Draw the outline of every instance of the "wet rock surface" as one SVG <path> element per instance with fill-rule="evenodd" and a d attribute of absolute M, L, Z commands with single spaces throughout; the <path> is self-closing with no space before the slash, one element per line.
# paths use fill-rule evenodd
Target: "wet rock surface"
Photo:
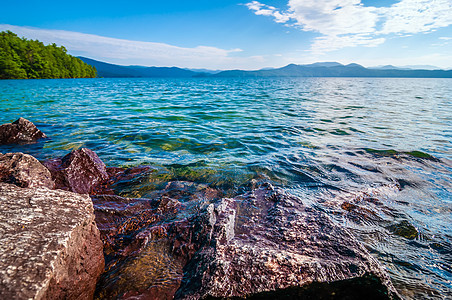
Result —
<path fill-rule="evenodd" d="M 197 299 L 209 297 L 245 297 L 267 292 L 306 287 L 308 291 L 311 284 L 326 284 L 334 282 L 346 288 L 349 280 L 359 278 L 377 278 L 380 283 L 358 296 L 363 297 L 378 295 L 379 298 L 389 298 L 396 295 L 388 278 L 378 263 L 368 253 L 348 232 L 337 226 L 324 214 L 317 210 L 304 206 L 300 199 L 275 189 L 270 184 L 244 195 L 231 199 L 222 199 L 219 203 L 208 205 L 207 210 L 209 234 L 206 242 L 184 269 L 184 279 L 175 297 L 182 299 Z"/>
<path fill-rule="evenodd" d="M 28 119 L 20 118 L 12 123 L 0 125 L 0 144 L 23 144 L 35 142 L 42 138 L 48 137 L 41 131 L 31 122 Z"/>
<path fill-rule="evenodd" d="M 36 187 L 47 187 L 51 189 L 55 186 L 50 173 L 47 168 L 42 165 L 37 159 L 30 155 L 21 153 L 8 153 L 6 154 L 0 154 L 0 182 L 10 183 L 20 187 L 27 187 L 31 188 Z"/>
<path fill-rule="evenodd" d="M 235 198 L 224 198 L 207 187 L 185 182 L 171 182 L 160 194 L 150 199 L 131 199 L 114 196 L 97 196 L 93 198 L 97 220 L 105 247 L 107 267 L 97 287 L 97 297 L 101 299 L 115 298 L 194 299 L 238 297 L 301 299 L 316 295 L 318 299 L 339 299 L 333 295 L 346 295 L 350 298 L 389 299 L 397 295 L 385 272 L 378 263 L 348 232 L 337 226 L 321 211 L 303 205 L 301 200 L 267 184 Z"/>
<path fill-rule="evenodd" d="M 140 180 L 140 177 L 146 175 L 151 168 L 148 166 L 138 166 L 129 168 L 111 167 L 107 167 L 106 170 L 108 176 L 108 180 L 102 182 L 93 188 L 91 192 L 96 195 L 115 195 L 116 193 L 115 189 L 119 186 L 133 186 L 133 182 Z"/>
<path fill-rule="evenodd" d="M 95 152 L 86 148 L 82 148 L 71 152 L 62 158 L 58 158 L 45 161 L 43 163 L 49 170 L 55 183 L 55 188 L 61 189 L 83 194 L 91 194 L 94 188 L 109 178 L 105 164 L 100 159 Z"/>
<path fill-rule="evenodd" d="M 197 249 L 195 244 L 191 242 L 189 236 L 199 234 L 199 230 L 194 228 L 193 218 L 197 218 L 200 203 L 211 201 L 219 196 L 219 192 L 205 185 L 188 182 L 169 182 L 164 190 L 156 191 L 152 199 L 137 199 L 127 198 L 111 195 L 98 195 L 92 197 L 97 221 L 104 244 L 104 250 L 106 261 L 106 271 L 102 276 L 99 282 L 96 298 L 105 299 L 119 298 L 124 299 L 136 297 L 147 299 L 172 299 L 182 280 L 184 266 Z"/>
<path fill-rule="evenodd" d="M 0 299 L 91 299 L 94 292 L 96 280 L 104 268 L 102 245 L 94 219 L 92 202 L 88 196 L 60 190 L 50 190 L 44 187 L 22 188 L 10 184 L 0 183 L 0 202 L 2 207 L 0 220 Z"/>
<path fill-rule="evenodd" d="M 145 189 L 146 198 L 128 198 L 115 195 L 118 190 L 132 190 L 153 180 L 151 167 L 141 166 L 128 169 L 107 167 L 92 150 L 83 148 L 72 152 L 62 158 L 45 161 L 45 167 L 32 157 L 19 153 L 0 155 L 0 179 L 24 187 L 32 187 L 36 189 L 7 188 L 6 184 L 0 194 L 7 201 L 17 198 L 19 203 L 29 204 L 27 208 L 13 208 L 24 214 L 12 222 L 29 224 L 19 218 L 27 218 L 32 227 L 42 228 L 44 238 L 49 231 L 58 239 L 49 241 L 50 246 L 37 246 L 53 252 L 40 266 L 38 280 L 46 283 L 39 289 L 25 281 L 27 290 L 35 291 L 37 298 L 76 298 L 89 299 L 93 295 L 96 279 L 102 271 L 104 261 L 99 236 L 102 240 L 106 266 L 97 284 L 95 299 L 214 299 L 218 298 L 285 299 L 389 299 L 398 297 L 387 275 L 380 265 L 354 237 L 337 225 L 320 209 L 304 205 L 302 200 L 264 182 L 255 182 L 247 186 L 248 192 L 231 198 L 225 198 L 225 192 L 207 185 L 186 181 L 158 181 L 154 189 Z M 364 203 L 383 206 L 377 198 L 364 194 L 352 201 L 343 201 L 340 207 L 341 214 L 354 222 L 360 223 L 380 220 L 373 210 L 365 208 Z M 52 228 L 39 213 L 58 221 L 52 211 L 58 211 L 61 218 L 68 219 L 78 197 L 79 205 L 90 207 L 81 209 L 71 222 L 76 222 L 83 212 L 90 211 L 91 217 L 69 230 L 65 226 Z M 55 203 L 50 202 L 34 211 L 33 199 L 48 198 L 57 199 Z M 55 180 L 55 188 L 91 195 L 91 200 L 85 195 L 78 195 L 64 191 L 51 191 L 40 186 L 52 187 Z M 6 269 L 5 274 L 16 276 L 15 270 Z M 94 207 L 97 226 L 91 218 Z M 6 283 L 16 280 L 3 275 Z M 36 245 L 33 237 L 27 248 Z M 69 241 L 64 235 L 71 231 Z M 397 228 L 387 227 L 397 233 Z M 63 197 L 69 197 L 67 204 Z M 75 285 L 70 283 L 75 278 Z"/>

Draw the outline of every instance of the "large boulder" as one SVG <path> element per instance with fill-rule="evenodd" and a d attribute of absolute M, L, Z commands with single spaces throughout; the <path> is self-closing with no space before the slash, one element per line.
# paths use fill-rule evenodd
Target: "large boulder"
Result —
<path fill-rule="evenodd" d="M 275 298 L 288 297 L 294 299 L 298 298 L 335 299 L 347 297 L 351 299 L 383 299 L 398 298 L 397 294 L 384 270 L 362 245 L 345 230 L 335 225 L 325 214 L 320 211 L 303 205 L 301 199 L 267 185 L 249 193 L 232 199 L 226 198 L 215 204 L 210 204 L 202 221 L 203 227 L 208 229 L 208 235 L 203 238 L 202 246 L 184 269 L 184 276 L 181 286 L 176 295 L 177 299 L 197 299 L 229 297 L 260 297 Z"/>
<path fill-rule="evenodd" d="M 113 196 L 97 196 L 93 198 L 97 220 L 101 229 L 108 261 L 107 271 L 99 281 L 97 297 L 101 299 L 199 299 L 222 298 L 291 299 L 388 299 L 398 297 L 386 273 L 380 265 L 355 238 L 344 229 L 335 225 L 325 213 L 304 205 L 301 199 L 267 184 L 234 198 L 223 198 L 209 188 L 186 182 L 172 182 L 152 199 L 130 199 Z"/>
<path fill-rule="evenodd" d="M 0 144 L 10 144 L 14 143 L 23 144 L 35 142 L 42 138 L 48 137 L 41 131 L 31 122 L 28 119 L 20 118 L 12 123 L 0 125 Z"/>
<path fill-rule="evenodd" d="M 30 155 L 21 153 L 13 153 L 1 154 L 0 152 L 0 182 L 2 182 L 14 184 L 20 187 L 30 187 L 30 188 L 42 186 L 52 189 L 54 188 L 54 183 L 51 175 L 47 168 L 42 165 L 37 159 Z"/>
<path fill-rule="evenodd" d="M 43 163 L 50 171 L 55 182 L 55 188 L 61 189 L 83 194 L 89 194 L 98 185 L 105 181 L 109 178 L 105 165 L 97 155 L 96 153 L 89 149 L 86 148 L 82 148 L 71 152 L 62 158 L 48 160 Z"/>
<path fill-rule="evenodd" d="M 4 183 L 0 183 L 0 204 L 2 208 L 0 212 L 0 299 L 92 299 L 98 277 L 102 273 L 104 266 L 103 249 L 98 230 L 94 220 L 92 200 L 86 195 L 82 195 L 60 190 L 51 190 L 44 187 L 32 188 L 20 188 L 14 185 Z"/>

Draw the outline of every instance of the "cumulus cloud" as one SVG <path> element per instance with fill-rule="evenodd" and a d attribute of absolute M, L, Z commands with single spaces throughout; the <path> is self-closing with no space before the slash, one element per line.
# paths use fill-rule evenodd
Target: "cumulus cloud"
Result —
<path fill-rule="evenodd" d="M 287 23 L 298 27 L 304 31 L 318 32 L 322 36 L 315 38 L 310 50 L 316 52 L 323 52 L 335 50 L 346 47 L 360 46 L 373 47 L 384 42 L 387 34 L 395 34 L 425 33 L 442 27 L 446 27 L 452 24 L 452 0 L 403 0 L 389 7 L 380 7 L 364 6 L 360 0 L 289 0 L 287 4 L 288 8 L 283 10 L 254 1 L 248 3 L 247 7 L 257 15 L 271 16 L 279 23 Z"/>
<path fill-rule="evenodd" d="M 289 21 L 293 17 L 291 14 L 287 13 L 282 13 L 279 11 L 274 7 L 270 6 L 260 3 L 257 1 L 253 1 L 245 5 L 251 10 L 255 11 L 255 15 L 271 16 L 274 18 L 275 22 L 280 23 L 285 23 Z"/>
<path fill-rule="evenodd" d="M 113 63 L 165 66 L 176 66 L 194 68 L 211 68 L 220 69 L 235 65 L 239 66 L 245 62 L 247 62 L 251 69 L 254 61 L 258 67 L 262 58 L 254 57 L 233 57 L 234 54 L 243 51 L 240 49 L 235 49 L 227 50 L 214 47 L 202 46 L 191 48 L 180 47 L 162 43 L 136 41 L 112 38 L 89 34 L 59 30 L 52 30 L 0 24 L 0 31 L 9 30 L 21 37 L 25 37 L 29 39 L 37 39 L 46 44 L 54 43 L 65 46 L 71 54 L 85 56 L 96 59 L 106 60 Z"/>
<path fill-rule="evenodd" d="M 385 34 L 392 33 L 417 33 L 428 32 L 442 27 L 446 27 L 452 24 L 452 0 L 403 0 L 388 8 L 381 8 L 381 12 L 386 21 L 381 32 Z"/>
<path fill-rule="evenodd" d="M 310 31 L 316 31 L 323 34 L 332 36 L 342 34 L 359 34 L 373 32 L 375 28 L 378 17 L 376 13 L 376 8 L 372 7 L 364 7 L 359 0 L 310 0 L 306 1 L 294 0 L 290 0 L 289 5 L 292 17 L 303 30 Z"/>

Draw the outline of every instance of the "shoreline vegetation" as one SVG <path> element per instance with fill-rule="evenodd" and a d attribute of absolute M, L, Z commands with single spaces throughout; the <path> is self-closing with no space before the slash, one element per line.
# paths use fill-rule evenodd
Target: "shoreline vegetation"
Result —
<path fill-rule="evenodd" d="M 29 40 L 25 38 L 21 38 L 11 31 L 0 32 L 0 79 L 51 79 L 74 78 L 94 78 L 98 76 L 95 67 L 87 64 L 78 58 L 67 54 L 67 49 L 63 46 L 59 47 L 54 43 L 49 45 L 45 45 L 41 42 L 37 40 Z"/>

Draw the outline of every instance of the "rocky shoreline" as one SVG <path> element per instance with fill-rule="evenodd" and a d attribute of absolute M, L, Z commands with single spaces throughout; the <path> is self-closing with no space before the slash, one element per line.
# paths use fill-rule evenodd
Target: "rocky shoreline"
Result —
<path fill-rule="evenodd" d="M 1 251 L 0 298 L 35 299 L 238 299 L 399 299 L 398 295 L 384 269 L 348 231 L 334 224 L 326 214 L 303 204 L 303 200 L 265 182 L 253 183 L 249 190 L 232 198 L 225 197 L 222 192 L 207 185 L 184 181 L 170 181 L 163 189 L 155 191 L 150 198 L 127 198 L 115 195 L 114 188 L 135 178 L 146 180 L 150 176 L 150 168 L 144 166 L 127 169 L 107 167 L 92 150 L 83 148 L 73 151 L 61 158 L 40 162 L 30 155 L 19 153 L 0 154 L 0 200 L 3 207 L 0 224 Z M 2 142 L 31 142 L 46 136 L 36 132 L 27 120 L 21 118 L 16 122 L 25 128 L 24 133 L 5 125 L 0 126 Z"/>

